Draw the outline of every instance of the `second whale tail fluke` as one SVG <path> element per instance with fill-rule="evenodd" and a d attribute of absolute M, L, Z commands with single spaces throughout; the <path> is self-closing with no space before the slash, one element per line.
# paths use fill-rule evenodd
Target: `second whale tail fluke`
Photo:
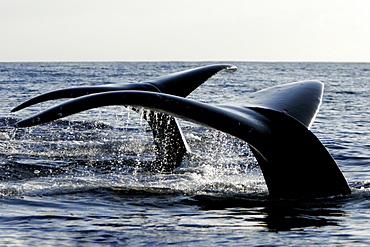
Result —
<path fill-rule="evenodd" d="M 29 100 L 14 108 L 12 112 L 18 111 L 32 105 L 47 101 L 64 98 L 77 98 L 86 95 L 107 92 L 136 90 L 163 93 L 186 97 L 193 91 L 211 77 L 223 71 L 234 71 L 237 69 L 235 66 L 227 64 L 215 64 L 173 73 L 153 80 L 141 83 L 121 84 L 113 84 L 85 87 L 79 87 L 63 89 L 50 92 L 40 95 Z M 183 157 L 190 149 L 176 120 L 173 116 L 156 112 L 149 111 L 142 116 L 146 119 L 152 130 L 156 154 L 156 159 L 150 169 L 154 171 L 171 171 L 175 168 L 181 165 Z"/>
<path fill-rule="evenodd" d="M 169 94 L 183 97 L 187 97 L 194 90 L 214 75 L 223 71 L 235 71 L 237 67 L 227 64 L 218 64 L 214 65 L 211 65 L 174 73 L 160 77 L 154 80 L 141 83 L 121 84 L 110 84 L 95 86 L 70 88 L 58 90 L 46 93 L 30 99 L 11 110 L 11 112 L 15 112 L 35 104 L 47 101 L 65 98 L 75 98 L 90 94 L 114 91 L 123 91 L 132 90 L 149 91 Z"/>
<path fill-rule="evenodd" d="M 262 171 L 271 196 L 276 197 L 290 198 L 331 196 L 351 193 L 347 182 L 333 158 L 312 132 L 308 129 L 315 117 L 321 103 L 323 88 L 323 83 L 316 81 L 305 81 L 270 88 L 254 93 L 237 103 L 222 105 L 211 105 L 184 98 L 189 92 L 179 93 L 175 86 L 171 93 L 151 92 L 141 90 L 129 91 L 119 90 L 112 92 L 101 92 L 77 98 L 49 109 L 34 116 L 16 123 L 18 127 L 31 126 L 47 122 L 93 108 L 111 105 L 128 105 L 136 107 L 143 107 L 152 111 L 157 111 L 166 116 L 180 117 L 229 134 L 247 142 L 255 155 Z M 176 152 L 177 145 L 167 144 L 166 148 L 176 149 L 166 153 L 168 154 Z M 163 132 L 157 135 L 176 133 L 173 129 L 163 129 Z M 169 144 L 177 141 L 171 137 L 166 139 Z M 184 152 L 180 151 L 176 157 L 182 159 Z M 188 80 L 182 80 L 179 86 L 181 88 Z M 156 127 L 152 126 L 153 132 Z"/>

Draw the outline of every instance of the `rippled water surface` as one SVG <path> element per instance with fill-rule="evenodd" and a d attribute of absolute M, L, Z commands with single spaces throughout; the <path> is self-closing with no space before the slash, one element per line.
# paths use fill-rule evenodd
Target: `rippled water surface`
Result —
<path fill-rule="evenodd" d="M 113 106 L 90 110 L 50 123 L 30 128 L 16 129 L 11 126 L 18 120 L 34 114 L 61 101 L 42 103 L 11 114 L 11 109 L 24 101 L 41 93 L 69 87 L 145 81 L 162 75 L 212 63 L 168 62 L 148 63 L 0 63 L 0 89 L 2 93 L 0 115 L 0 246 L 40 245 L 49 246 L 140 245 L 225 246 L 251 246 L 366 245 L 370 245 L 370 132 L 370 64 L 346 63 L 234 63 L 239 69 L 234 73 L 223 72 L 210 79 L 191 94 L 188 98 L 209 103 L 221 103 L 240 100 L 245 95 L 267 87 L 296 81 L 313 79 L 325 82 L 324 100 L 312 129 L 334 157 L 351 186 L 352 195 L 306 200 L 273 200 L 269 198 L 267 189 L 259 167 L 248 147 L 245 143 L 227 135 L 186 121 L 179 121 L 192 151 L 173 173 L 150 173 L 144 169 L 154 157 L 151 132 L 147 124 L 139 115 L 123 107 Z"/>

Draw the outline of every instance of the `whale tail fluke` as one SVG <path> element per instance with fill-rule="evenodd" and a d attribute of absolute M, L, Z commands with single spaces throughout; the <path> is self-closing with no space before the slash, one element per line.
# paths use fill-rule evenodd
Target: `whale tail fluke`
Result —
<path fill-rule="evenodd" d="M 229 134 L 247 142 L 255 155 L 261 168 L 271 196 L 289 198 L 330 196 L 350 193 L 351 192 L 346 180 L 331 155 L 313 133 L 308 128 L 312 123 L 320 106 L 323 92 L 323 83 L 316 81 L 302 82 L 287 84 L 262 90 L 247 97 L 239 104 L 217 105 L 209 105 L 173 95 L 155 92 L 133 91 L 121 91 L 98 93 L 77 98 L 49 109 L 34 116 L 17 123 L 18 127 L 23 127 L 35 125 L 47 122 L 93 108 L 111 105 L 127 105 L 144 108 L 159 112 L 168 117 L 178 117 L 198 123 Z M 181 159 L 187 149 L 180 149 L 176 141 L 176 136 L 183 140 L 181 131 L 176 127 L 174 138 L 170 135 L 168 139 L 159 136 L 174 132 L 171 128 L 159 128 L 160 132 L 155 134 L 167 143 L 163 150 L 165 154 L 175 155 L 168 163 L 179 162 L 175 159 Z M 152 126 L 153 133 L 158 126 Z M 175 167 L 170 165 L 169 170 Z M 186 83 L 186 79 L 180 83 Z M 165 124 L 158 124 L 163 127 Z M 176 134 L 177 129 L 180 133 Z M 181 142 L 183 146 L 185 142 Z"/>
<path fill-rule="evenodd" d="M 234 71 L 237 69 L 235 66 L 227 64 L 216 64 L 178 72 L 168 75 L 160 77 L 154 80 L 142 83 L 122 84 L 111 84 L 95 86 L 70 88 L 49 92 L 30 99 L 10 111 L 15 112 L 25 108 L 42 102 L 64 98 L 75 98 L 98 93 L 118 91 L 127 91 L 132 90 L 147 91 L 170 94 L 185 97 L 211 77 L 223 71 Z M 184 154 L 190 151 L 189 147 L 178 124 L 176 119 L 172 116 L 157 112 L 148 111 L 144 116 L 152 130 L 156 153 L 156 159 L 151 168 L 154 171 L 170 171 L 181 165 Z M 20 127 L 23 125 L 19 123 L 18 126 Z M 33 123 L 37 124 L 37 121 Z"/>
<path fill-rule="evenodd" d="M 96 86 L 68 88 L 54 91 L 39 95 L 23 103 L 11 110 L 11 112 L 15 112 L 35 104 L 47 101 L 65 98 L 75 98 L 90 94 L 113 91 L 119 91 L 134 90 L 158 92 L 175 95 L 183 97 L 187 97 L 194 90 L 214 75 L 223 71 L 234 71 L 237 69 L 235 66 L 226 64 L 217 64 L 215 65 L 211 65 L 174 73 L 160 77 L 155 80 L 142 83 L 122 84 L 109 84 Z"/>

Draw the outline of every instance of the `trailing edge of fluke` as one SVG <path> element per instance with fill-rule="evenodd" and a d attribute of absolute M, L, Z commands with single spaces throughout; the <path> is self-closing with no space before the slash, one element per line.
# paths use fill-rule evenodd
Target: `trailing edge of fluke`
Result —
<path fill-rule="evenodd" d="M 248 95 L 236 104 L 215 105 L 205 104 L 184 98 L 216 73 L 226 70 L 236 70 L 236 66 L 228 65 L 210 65 L 168 75 L 149 82 L 130 84 L 113 84 L 98 86 L 65 89 L 51 92 L 35 97 L 13 109 L 15 111 L 45 101 L 62 98 L 76 98 L 16 123 L 15 127 L 27 127 L 37 125 L 93 108 L 111 105 L 124 105 L 138 107 L 143 107 L 149 111 L 145 116 L 153 132 L 154 142 L 156 149 L 156 159 L 153 163 L 153 170 L 160 171 L 170 171 L 181 165 L 182 157 L 190 150 L 175 118 L 183 118 L 226 133 L 236 137 L 248 143 L 257 159 L 262 171 L 271 196 L 281 198 L 321 197 L 347 194 L 352 193 L 346 180 L 336 163 L 328 151 L 309 129 L 320 107 L 323 91 L 323 83 L 316 81 L 306 81 L 287 84 L 269 88 Z"/>

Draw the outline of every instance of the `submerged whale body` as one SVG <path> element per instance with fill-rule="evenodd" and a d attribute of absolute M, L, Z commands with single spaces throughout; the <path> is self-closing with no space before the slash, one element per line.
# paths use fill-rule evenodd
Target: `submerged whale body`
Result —
<path fill-rule="evenodd" d="M 76 98 L 16 123 L 16 127 L 25 127 L 37 125 L 93 108 L 111 105 L 125 105 L 149 109 L 145 117 L 152 129 L 156 151 L 156 159 L 153 165 L 153 169 L 159 171 L 170 171 L 181 165 L 182 157 L 190 150 L 175 117 L 186 119 L 229 134 L 247 142 L 256 157 L 264 176 L 270 195 L 274 197 L 284 198 L 319 197 L 347 194 L 351 192 L 346 180 L 333 158 L 319 140 L 309 129 L 312 124 L 321 103 L 323 91 L 323 83 L 316 81 L 308 81 L 292 83 L 265 89 L 251 94 L 236 104 L 212 105 L 198 102 L 185 98 L 195 89 L 216 73 L 226 70 L 236 70 L 233 65 L 211 65 L 168 75 L 149 82 L 133 84 L 114 84 L 99 86 L 72 88 L 55 91 L 44 94 L 25 102 L 11 111 L 16 111 L 40 102 L 62 98 Z"/>

